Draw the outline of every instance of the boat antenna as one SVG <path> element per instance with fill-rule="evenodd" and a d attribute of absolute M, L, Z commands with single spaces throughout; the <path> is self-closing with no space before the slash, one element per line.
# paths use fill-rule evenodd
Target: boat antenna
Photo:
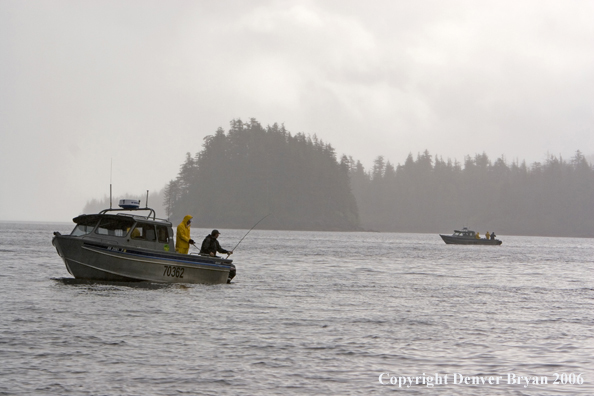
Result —
<path fill-rule="evenodd" d="M 168 198 L 167 215 L 167 219 L 169 222 L 170 217 L 171 207 L 171 197 L 170 193 Z"/>
<path fill-rule="evenodd" d="M 262 218 L 245 234 L 235 246 L 232 250 L 232 251 L 236 251 L 235 250 L 247 235 L 262 221 L 267 217 L 273 213 L 269 213 Z M 227 258 L 228 258 L 230 254 L 227 254 Z"/>
<path fill-rule="evenodd" d="M 112 167 L 113 160 L 111 157 L 110 162 L 110 209 L 112 209 Z"/>

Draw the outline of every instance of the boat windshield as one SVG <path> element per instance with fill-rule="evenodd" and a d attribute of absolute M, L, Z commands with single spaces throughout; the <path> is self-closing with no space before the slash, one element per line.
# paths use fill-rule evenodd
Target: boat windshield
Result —
<path fill-rule="evenodd" d="M 124 217 L 118 218 L 112 217 L 102 218 L 99 224 L 95 233 L 105 235 L 120 237 L 124 237 L 132 227 L 134 224 L 134 220 L 130 218 Z"/>
<path fill-rule="evenodd" d="M 96 219 L 93 220 L 95 221 L 87 222 L 82 222 L 78 223 L 72 231 L 70 235 L 75 236 L 80 236 L 89 234 L 94 228 L 96 224 Z"/>
<path fill-rule="evenodd" d="M 458 237 L 474 237 L 475 233 L 474 231 L 465 230 L 459 231 L 461 230 L 455 230 L 453 236 Z"/>

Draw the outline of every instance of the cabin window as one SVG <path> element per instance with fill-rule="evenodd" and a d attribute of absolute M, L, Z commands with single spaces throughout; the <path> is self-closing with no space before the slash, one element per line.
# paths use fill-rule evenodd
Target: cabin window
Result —
<path fill-rule="evenodd" d="M 75 236 L 80 236 L 89 234 L 93 229 L 95 225 L 94 221 L 93 224 L 77 224 L 74 229 L 71 233 L 70 235 Z"/>
<path fill-rule="evenodd" d="M 166 243 L 169 241 L 168 228 L 165 226 L 157 226 L 157 230 L 158 240 L 159 243 Z"/>
<path fill-rule="evenodd" d="M 156 236 L 155 229 L 154 225 L 138 223 L 131 233 L 131 239 L 137 239 L 151 241 L 156 241 Z"/>
<path fill-rule="evenodd" d="M 96 216 L 81 216 L 75 219 L 76 225 L 72 231 L 70 235 L 75 236 L 80 236 L 90 234 L 99 220 Z"/>
<path fill-rule="evenodd" d="M 120 237 L 124 237 L 132 226 L 134 222 L 132 219 L 122 218 L 102 218 L 97 228 L 96 232 L 97 234 L 113 236 Z"/>

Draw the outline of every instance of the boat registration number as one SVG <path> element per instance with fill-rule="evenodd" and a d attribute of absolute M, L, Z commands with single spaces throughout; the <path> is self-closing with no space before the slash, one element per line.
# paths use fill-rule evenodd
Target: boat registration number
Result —
<path fill-rule="evenodd" d="M 163 276 L 175 277 L 176 278 L 183 278 L 183 276 L 185 268 L 181 267 L 171 266 L 164 266 L 164 271 Z"/>

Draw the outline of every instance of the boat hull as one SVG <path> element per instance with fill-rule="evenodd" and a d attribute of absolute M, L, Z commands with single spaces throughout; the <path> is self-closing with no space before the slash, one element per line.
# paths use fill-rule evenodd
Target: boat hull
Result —
<path fill-rule="evenodd" d="M 471 237 L 461 237 L 457 236 L 447 235 L 440 234 L 440 236 L 445 243 L 448 244 L 471 245 L 501 245 L 503 241 L 496 239 L 482 239 Z"/>
<path fill-rule="evenodd" d="M 52 241 L 60 256 L 63 260 L 69 273 L 77 279 L 117 282 L 141 282 L 218 284 L 227 283 L 235 274 L 235 267 L 230 260 L 225 259 L 165 252 L 156 252 L 151 250 L 131 247 L 123 247 L 112 243 L 102 242 L 74 236 L 56 235 Z"/>

